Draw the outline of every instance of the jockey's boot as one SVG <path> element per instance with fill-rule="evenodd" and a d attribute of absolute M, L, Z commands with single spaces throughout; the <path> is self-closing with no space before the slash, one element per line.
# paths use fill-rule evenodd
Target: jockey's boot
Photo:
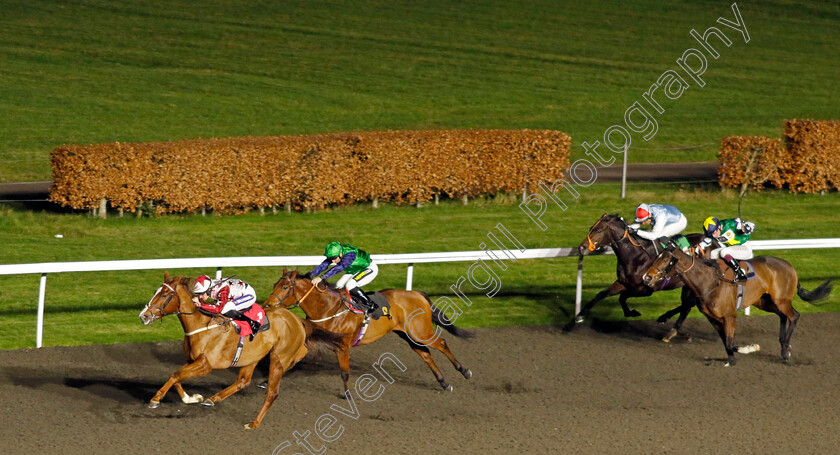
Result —
<path fill-rule="evenodd" d="M 377 308 L 377 306 L 365 293 L 360 287 L 356 287 L 348 291 L 352 296 L 356 297 L 359 301 L 365 305 L 366 309 L 365 314 L 368 315 L 372 314 Z"/>
<path fill-rule="evenodd" d="M 242 312 L 235 310 L 231 310 L 223 314 L 235 320 L 244 321 L 248 323 L 252 331 L 251 337 L 251 341 L 261 326 L 259 322 L 253 320 L 245 316 Z"/>
<path fill-rule="evenodd" d="M 746 281 L 747 278 L 746 275 L 740 266 L 737 260 L 736 260 L 730 255 L 726 255 L 723 259 L 733 270 L 735 273 L 735 281 Z"/>

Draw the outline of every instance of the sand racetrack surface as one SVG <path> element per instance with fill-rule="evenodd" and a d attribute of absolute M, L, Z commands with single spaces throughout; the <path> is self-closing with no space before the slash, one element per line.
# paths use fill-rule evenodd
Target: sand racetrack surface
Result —
<path fill-rule="evenodd" d="M 7 454 L 169 454 L 374 453 L 399 454 L 558 453 L 583 454 L 761 454 L 840 453 L 840 357 L 836 342 L 840 333 L 840 314 L 805 314 L 792 338 L 793 358 L 786 364 L 779 358 L 778 319 L 774 316 L 739 317 L 738 343 L 760 343 L 761 352 L 740 356 L 738 365 L 724 368 L 724 346 L 705 318 L 688 320 L 682 336 L 669 344 L 657 340 L 667 329 L 650 320 L 615 323 L 588 322 L 569 333 L 557 327 L 514 327 L 478 329 L 472 341 L 445 336 L 457 357 L 475 373 L 469 381 L 456 372 L 442 354 L 432 353 L 455 392 L 442 392 L 425 364 L 395 334 L 351 352 L 352 382 L 365 372 L 379 379 L 366 393 L 379 390 L 381 396 L 366 402 L 355 393 L 352 401 L 339 398 L 340 381 L 332 355 L 310 356 L 284 377 L 278 398 L 258 431 L 243 430 L 261 407 L 264 391 L 253 385 L 212 408 L 184 404 L 170 391 L 158 409 L 149 409 L 146 402 L 184 360 L 179 342 L 76 347 L 50 347 L 37 350 L 0 351 L 0 452 Z M 188 392 L 211 395 L 234 381 L 236 372 L 227 369 L 186 383 Z M 392 361 L 381 364 L 395 381 L 389 384 L 372 364 L 389 352 L 407 368 L 402 372 Z M 321 434 L 333 440 L 326 443 L 313 433 L 320 416 Z M 296 444 L 295 433 L 312 445 L 309 449 Z M 266 370 L 261 363 L 254 382 L 263 380 Z"/>

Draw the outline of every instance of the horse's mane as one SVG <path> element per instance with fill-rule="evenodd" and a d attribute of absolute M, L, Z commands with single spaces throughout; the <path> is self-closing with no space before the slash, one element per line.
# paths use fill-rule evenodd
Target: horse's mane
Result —
<path fill-rule="evenodd" d="M 184 285 L 188 287 L 192 280 L 192 278 L 184 276 L 177 276 L 169 280 L 169 283 L 177 285 L 180 284 Z"/>
<path fill-rule="evenodd" d="M 699 260 L 702 264 L 706 266 L 714 269 L 719 272 L 721 272 L 721 270 L 717 260 L 712 259 L 708 259 L 701 256 Z M 673 255 L 674 251 L 679 249 L 675 245 L 671 245 L 668 249 Z M 683 252 L 683 254 L 688 254 Z"/>
<path fill-rule="evenodd" d="M 711 268 L 714 268 L 716 271 L 721 272 L 721 270 L 717 260 L 709 259 L 704 259 L 706 258 L 702 259 L 703 264 Z"/>
<path fill-rule="evenodd" d="M 324 284 L 327 288 L 335 291 L 339 290 L 334 283 L 332 283 L 326 280 L 322 280 L 321 283 L 325 283 Z M 311 280 L 311 278 L 308 271 L 305 273 L 300 273 L 295 277 L 298 278 L 303 278 Z M 294 272 L 290 272 L 288 273 L 292 273 Z"/>

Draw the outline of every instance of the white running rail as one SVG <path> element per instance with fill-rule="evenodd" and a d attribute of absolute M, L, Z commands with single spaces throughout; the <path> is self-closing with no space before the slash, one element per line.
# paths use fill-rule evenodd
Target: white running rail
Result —
<path fill-rule="evenodd" d="M 0 265 L 0 275 L 33 274 L 41 274 L 37 314 L 36 347 L 42 347 L 44 306 L 47 274 L 52 273 L 138 270 L 200 268 L 216 268 L 216 277 L 221 278 L 223 268 L 235 267 L 290 266 L 315 266 L 323 260 L 323 256 L 261 256 L 259 257 L 227 257 L 164 259 L 40 263 Z M 375 254 L 370 256 L 379 264 L 407 264 L 406 290 L 411 290 L 413 277 L 413 265 L 419 263 L 466 262 L 489 258 L 487 250 L 473 251 L 394 254 Z M 504 258 L 506 253 L 512 252 L 519 259 L 534 259 L 568 257 L 578 257 L 575 306 L 576 315 L 581 310 L 583 257 L 579 255 L 576 248 L 536 248 L 523 251 L 518 250 L 492 251 L 497 257 Z M 796 249 L 840 248 L 840 238 L 817 239 L 773 240 L 758 240 L 750 242 L 754 250 Z M 608 248 L 603 254 L 614 254 Z"/>

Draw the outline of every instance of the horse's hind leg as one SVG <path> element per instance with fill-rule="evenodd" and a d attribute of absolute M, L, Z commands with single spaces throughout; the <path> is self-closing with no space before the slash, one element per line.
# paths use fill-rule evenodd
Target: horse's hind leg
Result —
<path fill-rule="evenodd" d="M 237 380 L 233 384 L 211 397 L 203 401 L 202 404 L 206 406 L 212 406 L 246 387 L 250 384 L 253 373 L 258 363 L 254 363 L 240 368 Z"/>
<path fill-rule="evenodd" d="M 255 429 L 259 427 L 264 417 L 276 398 L 279 392 L 279 387 L 281 379 L 285 371 L 279 353 L 272 351 L 270 361 L 268 385 L 266 389 L 266 394 L 264 402 L 258 414 L 253 421 L 245 426 L 246 429 Z"/>
<path fill-rule="evenodd" d="M 448 384 L 434 361 L 427 346 L 425 345 L 416 343 L 404 332 L 398 331 L 397 334 L 409 343 L 410 347 L 418 354 L 432 371 L 436 379 L 444 390 L 451 391 L 453 390 L 452 386 Z"/>
<path fill-rule="evenodd" d="M 461 373 L 466 379 L 470 379 L 472 376 L 472 372 L 468 369 L 462 366 L 451 351 L 448 346 L 445 340 L 441 336 L 432 343 L 428 345 L 428 346 L 436 349 L 443 353 L 450 361 L 455 369 Z"/>
<path fill-rule="evenodd" d="M 790 299 L 786 299 L 777 302 L 778 313 L 780 318 L 780 334 L 781 356 L 783 360 L 787 361 L 791 356 L 791 351 L 790 340 L 797 323 L 800 316 L 799 312 L 795 310 Z"/>
<path fill-rule="evenodd" d="M 158 407 L 162 398 L 168 391 L 171 387 L 187 379 L 205 375 L 210 373 L 212 369 L 203 354 L 197 358 L 197 360 L 184 366 L 174 373 L 164 385 L 154 396 L 150 401 L 149 407 L 154 408 Z"/>

